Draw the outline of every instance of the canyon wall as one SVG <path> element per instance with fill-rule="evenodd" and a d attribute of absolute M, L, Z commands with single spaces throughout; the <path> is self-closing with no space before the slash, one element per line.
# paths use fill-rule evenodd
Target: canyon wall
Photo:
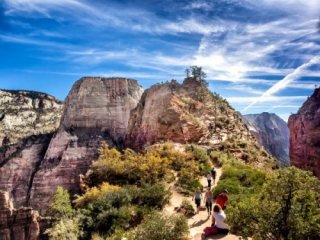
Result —
<path fill-rule="evenodd" d="M 52 139 L 39 168 L 34 177 L 30 195 L 30 205 L 37 209 L 45 207 L 50 203 L 51 197 L 58 186 L 62 186 L 67 189 L 73 194 L 79 192 L 79 179 L 80 174 L 85 174 L 92 162 L 98 158 L 99 154 L 99 148 L 104 141 L 111 146 L 123 147 L 124 139 L 128 124 L 130 112 L 137 104 L 143 91 L 136 81 L 123 78 L 111 78 L 85 77 L 76 82 L 70 92 L 66 100 L 60 127 L 58 131 Z"/>
<path fill-rule="evenodd" d="M 21 139 L 33 135 L 44 134 L 54 132 L 59 126 L 63 104 L 55 98 L 49 95 L 42 93 L 30 91 L 18 91 L 0 90 L 0 147 L 4 145 L 15 144 Z"/>
<path fill-rule="evenodd" d="M 286 122 L 278 116 L 276 114 L 264 112 L 260 114 L 248 114 L 243 116 L 248 123 L 250 127 L 249 127 L 252 134 L 255 135 L 260 144 L 265 147 L 265 149 L 279 161 L 280 166 L 284 167 L 290 165 L 289 156 L 289 137 L 290 133 Z"/>
<path fill-rule="evenodd" d="M 307 99 L 307 100 L 299 110 L 297 113 L 290 116 L 288 122 L 288 126 L 290 130 L 290 160 L 293 165 L 302 169 L 308 170 L 312 172 L 316 176 L 320 178 L 320 88 L 316 88 L 312 96 Z"/>
<path fill-rule="evenodd" d="M 39 238 L 40 230 L 40 226 L 38 222 L 39 215 L 37 211 L 35 211 L 31 208 L 23 208 L 15 209 L 11 200 L 7 192 L 0 191 L 0 240 L 36 240 Z"/>

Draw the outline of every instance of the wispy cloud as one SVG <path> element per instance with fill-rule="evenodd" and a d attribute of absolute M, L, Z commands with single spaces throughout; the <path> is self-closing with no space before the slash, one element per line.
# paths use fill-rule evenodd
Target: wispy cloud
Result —
<path fill-rule="evenodd" d="M 307 69 L 311 66 L 320 63 L 320 57 L 316 56 L 311 59 L 311 60 L 295 69 L 292 73 L 288 74 L 286 77 L 279 81 L 266 91 L 257 99 L 251 102 L 248 106 L 243 109 L 243 111 L 246 111 L 255 104 L 259 102 L 261 102 L 268 101 L 268 97 L 269 98 L 276 93 L 285 88 L 291 83 L 295 80 L 296 80 L 303 75 L 305 69 Z"/>

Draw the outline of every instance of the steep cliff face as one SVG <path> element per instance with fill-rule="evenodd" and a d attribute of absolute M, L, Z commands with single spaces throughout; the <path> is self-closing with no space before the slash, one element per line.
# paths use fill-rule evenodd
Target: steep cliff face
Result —
<path fill-rule="evenodd" d="M 287 126 L 287 123 L 275 114 L 271 113 L 264 112 L 260 114 L 252 114 L 244 115 L 244 118 L 248 121 L 250 128 L 251 134 L 255 135 L 260 144 L 265 147 L 265 149 L 277 159 L 279 160 L 280 166 L 289 166 L 289 130 Z"/>
<path fill-rule="evenodd" d="M 85 174 L 92 161 L 97 159 L 99 154 L 98 150 L 104 140 L 110 145 L 121 147 L 123 144 L 129 118 L 130 112 L 137 104 L 143 91 L 136 81 L 123 78 L 93 78 L 89 77 L 81 79 L 75 83 L 66 100 L 60 128 L 52 139 L 39 169 L 34 177 L 30 197 L 30 205 L 38 209 L 46 207 L 50 202 L 52 195 L 58 186 L 62 186 L 74 193 L 79 192 L 79 174 Z"/>
<path fill-rule="evenodd" d="M 289 117 L 288 124 L 290 131 L 290 160 L 292 164 L 300 168 L 312 171 L 316 176 L 320 178 L 320 88 L 317 88 L 314 92 L 312 96 L 306 101 L 296 114 L 294 114 Z"/>
<path fill-rule="evenodd" d="M 3 145 L 13 144 L 18 142 L 18 140 L 32 135 L 44 134 L 53 132 L 58 128 L 62 111 L 62 103 L 53 97 L 43 93 L 27 91 L 16 91 L 0 90 L 0 147 Z"/>
<path fill-rule="evenodd" d="M 21 208 L 17 210 L 13 208 L 13 204 L 10 198 L 8 193 L 0 191 L 0 240 L 37 240 L 40 233 L 40 229 L 38 221 L 39 214 L 31 208 Z"/>
<path fill-rule="evenodd" d="M 227 141 L 234 142 L 244 141 L 252 146 L 256 144 L 256 139 L 251 133 L 239 114 L 231 108 L 229 104 L 220 97 L 210 92 L 204 84 L 192 78 L 186 78 L 182 85 L 174 81 L 165 84 L 156 85 L 145 91 L 137 107 L 131 113 L 126 141 L 127 146 L 136 149 L 140 149 L 144 146 L 167 140 L 180 143 L 191 143 L 202 144 L 211 147 L 216 147 L 220 144 Z M 240 151 L 237 155 L 241 155 Z"/>

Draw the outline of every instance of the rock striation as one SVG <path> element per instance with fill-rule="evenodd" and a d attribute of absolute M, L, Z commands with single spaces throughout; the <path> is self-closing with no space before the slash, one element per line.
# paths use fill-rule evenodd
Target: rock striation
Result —
<path fill-rule="evenodd" d="M 0 90 L 0 146 L 17 143 L 20 139 L 34 135 L 50 133 L 56 131 L 59 126 L 63 104 L 55 98 L 49 95 L 43 93 L 28 91 L 18 91 Z"/>
<path fill-rule="evenodd" d="M 260 114 L 248 114 L 243 116 L 248 123 L 249 124 L 249 128 L 251 132 L 257 139 L 260 144 L 272 155 L 279 161 L 280 166 L 284 167 L 290 165 L 289 156 L 289 137 L 290 133 L 286 122 L 278 116 L 276 114 L 264 112 Z"/>
<path fill-rule="evenodd" d="M 61 124 L 59 129 L 52 139 L 50 143 L 39 168 L 34 177 L 30 195 L 29 205 L 38 209 L 45 208 L 50 202 L 52 196 L 58 186 L 62 186 L 67 189 L 73 194 L 79 192 L 79 183 L 81 174 L 85 174 L 92 162 L 98 158 L 99 154 L 99 148 L 104 141 L 113 146 L 122 147 L 127 129 L 130 113 L 130 111 L 136 107 L 143 91 L 136 81 L 124 78 L 112 78 L 84 77 L 75 83 L 68 96 L 65 102 Z"/>
<path fill-rule="evenodd" d="M 204 145 L 208 147 L 217 148 L 224 142 L 232 142 L 243 141 L 247 142 L 250 146 L 257 145 L 256 139 L 250 132 L 247 126 L 242 119 L 239 113 L 234 110 L 226 101 L 216 94 L 211 93 L 204 82 L 198 80 L 193 78 L 186 78 L 181 85 L 176 80 L 162 84 L 155 85 L 144 92 L 138 105 L 131 113 L 126 140 L 126 145 L 134 149 L 139 149 L 152 144 L 163 141 L 171 141 L 184 144 L 188 143 L 192 143 Z M 243 154 L 238 151 L 238 155 Z"/>
<path fill-rule="evenodd" d="M 40 227 L 38 221 L 39 215 L 37 211 L 35 211 L 31 208 L 26 208 L 14 209 L 13 204 L 7 192 L 0 191 L 0 240 L 37 240 L 40 234 Z"/>
<path fill-rule="evenodd" d="M 293 165 L 302 169 L 308 170 L 312 172 L 316 176 L 320 178 L 320 88 L 316 88 L 312 96 L 307 99 L 307 100 L 299 110 L 296 114 L 293 114 L 289 117 L 288 124 L 290 131 L 290 160 Z"/>

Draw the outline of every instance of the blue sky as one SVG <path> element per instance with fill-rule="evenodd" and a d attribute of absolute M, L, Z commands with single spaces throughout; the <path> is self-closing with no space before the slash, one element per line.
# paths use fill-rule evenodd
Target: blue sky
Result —
<path fill-rule="evenodd" d="M 46 92 L 63 100 L 76 80 L 83 76 L 120 76 L 137 79 L 145 89 L 154 83 L 174 79 L 181 81 L 184 77 L 184 69 L 192 64 L 202 66 L 207 73 L 210 89 L 225 97 L 233 107 L 243 113 L 259 113 L 265 111 L 274 112 L 286 120 L 290 114 L 295 112 L 313 91 L 316 84 L 320 85 L 320 33 L 318 28 L 320 16 L 320 1 L 316 0 L 191 0 L 131 0 L 106 1 L 98 0 L 0 0 L 0 89 L 26 89 Z"/>

